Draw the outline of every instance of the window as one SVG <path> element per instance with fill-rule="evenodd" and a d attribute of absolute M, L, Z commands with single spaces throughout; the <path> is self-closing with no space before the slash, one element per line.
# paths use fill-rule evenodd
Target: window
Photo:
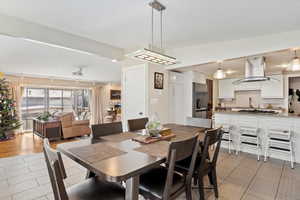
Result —
<path fill-rule="evenodd" d="M 64 112 L 72 112 L 74 110 L 73 107 L 73 94 L 72 90 L 63 90 L 63 95 L 62 100 L 63 100 L 62 104 L 63 106 L 62 108 Z"/>
<path fill-rule="evenodd" d="M 63 90 L 53 89 L 49 89 L 49 107 L 48 111 L 52 113 L 53 112 L 57 111 L 61 111 L 62 113 L 63 109 Z"/>
<path fill-rule="evenodd" d="M 22 105 L 21 103 L 22 110 L 23 130 L 32 130 L 32 118 L 36 117 L 45 111 L 49 111 L 50 113 L 61 112 L 75 112 L 76 118 L 81 119 L 89 119 L 90 112 L 89 105 L 89 99 L 90 91 L 87 89 L 67 89 L 33 88 L 24 88 L 24 93 L 22 97 Z"/>
<path fill-rule="evenodd" d="M 30 119 L 33 117 L 39 116 L 38 115 L 38 114 L 43 112 L 46 110 L 46 106 L 45 89 L 27 88 L 24 92 L 22 98 L 22 102 L 21 107 L 23 123 L 23 129 L 27 130 L 32 128 L 32 123 Z"/>

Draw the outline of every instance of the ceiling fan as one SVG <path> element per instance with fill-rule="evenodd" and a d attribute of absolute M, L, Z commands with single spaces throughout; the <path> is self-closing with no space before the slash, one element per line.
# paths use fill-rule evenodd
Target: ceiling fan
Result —
<path fill-rule="evenodd" d="M 85 66 L 81 66 L 77 68 L 79 69 L 73 72 L 72 73 L 73 76 L 83 76 L 84 75 L 83 72 L 83 68 L 85 68 Z"/>

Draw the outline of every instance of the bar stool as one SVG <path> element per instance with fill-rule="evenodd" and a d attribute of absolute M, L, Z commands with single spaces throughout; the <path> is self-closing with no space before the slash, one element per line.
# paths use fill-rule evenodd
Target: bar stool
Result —
<path fill-rule="evenodd" d="M 228 145 L 228 149 L 230 155 L 231 153 L 231 147 L 233 143 L 232 136 L 232 128 L 233 126 L 229 124 L 223 124 L 221 127 L 221 128 L 223 132 L 223 134 L 222 141 L 226 141 Z"/>
<path fill-rule="evenodd" d="M 264 161 L 267 161 L 267 159 L 270 155 L 270 151 L 275 151 L 283 153 L 288 153 L 290 157 L 291 167 L 293 170 L 294 166 L 294 149 L 293 144 L 292 133 L 290 129 L 286 130 L 287 129 L 268 129 L 267 136 L 267 142 L 265 152 Z"/>
<path fill-rule="evenodd" d="M 239 141 L 239 147 L 237 152 L 235 153 L 238 154 L 241 150 L 241 146 L 245 145 L 253 147 L 255 147 L 257 154 L 257 159 L 259 162 L 262 149 L 261 151 L 261 142 L 260 138 L 258 134 L 259 130 L 257 127 L 245 126 L 240 126 L 239 130 L 240 134 Z"/>

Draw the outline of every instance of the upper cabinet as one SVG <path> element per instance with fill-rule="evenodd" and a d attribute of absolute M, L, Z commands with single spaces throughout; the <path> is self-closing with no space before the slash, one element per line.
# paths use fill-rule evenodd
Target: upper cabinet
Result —
<path fill-rule="evenodd" d="M 262 82 L 261 93 L 262 98 L 284 98 L 284 89 L 283 84 L 284 86 L 283 76 L 281 75 L 273 75 L 269 77 L 272 78 L 268 81 Z"/>
<path fill-rule="evenodd" d="M 234 95 L 235 89 L 235 84 L 234 86 L 233 82 L 238 79 L 221 79 L 223 80 L 219 80 L 219 98 L 224 99 L 234 99 L 235 97 L 235 93 Z"/>
<path fill-rule="evenodd" d="M 233 82 L 239 79 L 225 79 L 219 80 L 219 98 L 224 99 L 231 99 L 235 98 L 235 91 L 243 91 L 260 90 L 261 92 L 261 97 L 265 99 L 278 98 L 284 98 L 284 90 L 283 83 L 284 85 L 283 76 L 281 75 L 273 75 L 268 77 L 272 78 L 268 81 L 258 82 L 247 82 L 234 85 Z"/>

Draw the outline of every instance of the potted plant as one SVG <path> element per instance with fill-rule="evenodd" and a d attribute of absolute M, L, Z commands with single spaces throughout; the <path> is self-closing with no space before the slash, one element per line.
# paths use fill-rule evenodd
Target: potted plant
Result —
<path fill-rule="evenodd" d="M 44 112 L 37 117 L 38 120 L 45 121 L 49 121 L 49 119 L 53 117 L 52 114 L 51 115 L 49 111 L 46 111 Z"/>
<path fill-rule="evenodd" d="M 160 131 L 162 128 L 161 122 L 160 121 L 156 113 L 150 118 L 150 119 L 148 123 L 146 125 L 146 129 L 148 134 L 152 137 L 160 137 Z"/>

